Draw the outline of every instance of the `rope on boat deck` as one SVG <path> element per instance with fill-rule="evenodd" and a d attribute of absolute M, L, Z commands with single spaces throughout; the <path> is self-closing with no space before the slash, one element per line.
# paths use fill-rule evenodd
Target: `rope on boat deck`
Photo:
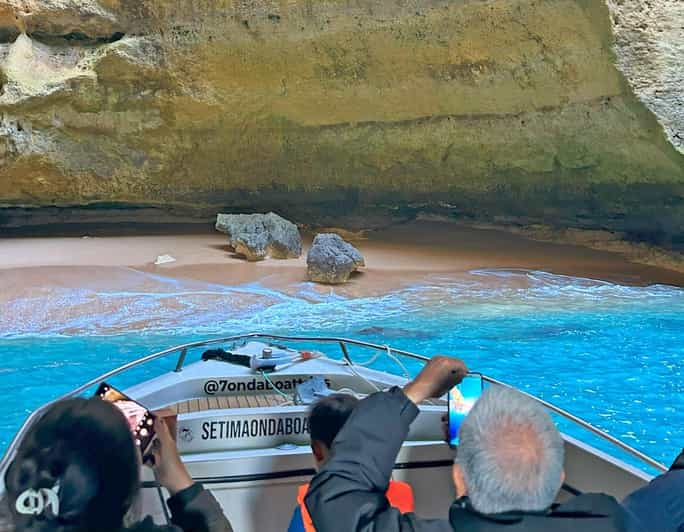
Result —
<path fill-rule="evenodd" d="M 292 398 L 277 388 L 264 371 L 260 371 L 261 376 L 262 376 L 275 392 L 287 400 L 291 402 L 292 402 Z"/>
<path fill-rule="evenodd" d="M 385 354 L 399 366 L 403 372 L 403 376 L 408 380 L 412 379 L 407 369 L 397 356 L 392 353 L 392 348 L 388 345 L 383 345 L 385 352 L 380 351 L 368 360 L 364 362 L 356 362 L 353 364 L 359 366 L 366 367 L 370 365 L 379 359 L 379 357 Z"/>
<path fill-rule="evenodd" d="M 393 354 L 390 346 L 387 345 L 382 346 L 386 349 L 386 353 L 389 358 L 395 361 L 395 362 L 402 370 L 405 378 L 410 381 L 411 380 L 411 376 L 407 369 L 397 356 Z"/>
<path fill-rule="evenodd" d="M 377 385 L 362 375 L 354 368 L 352 364 L 345 363 L 342 364 L 349 369 L 353 374 L 368 384 L 376 391 L 382 391 Z"/>

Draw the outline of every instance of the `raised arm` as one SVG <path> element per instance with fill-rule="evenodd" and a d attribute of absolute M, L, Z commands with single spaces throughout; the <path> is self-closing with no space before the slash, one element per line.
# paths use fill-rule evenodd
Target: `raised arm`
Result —
<path fill-rule="evenodd" d="M 394 388 L 387 392 L 379 392 L 361 401 L 333 443 L 332 456 L 311 483 L 305 502 L 317 530 L 325 531 L 340 530 L 348 531 L 387 532 L 415 529 L 416 517 L 412 514 L 403 515 L 389 505 L 385 495 L 398 452 L 418 411 L 417 404 L 429 397 L 440 397 L 452 386 L 459 382 L 468 371 L 461 360 L 436 356 L 404 390 Z M 420 530 L 445 530 L 446 522 L 422 522 Z"/>

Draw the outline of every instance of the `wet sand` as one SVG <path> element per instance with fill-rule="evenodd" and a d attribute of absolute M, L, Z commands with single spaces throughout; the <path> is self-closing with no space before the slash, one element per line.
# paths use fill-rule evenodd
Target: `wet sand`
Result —
<path fill-rule="evenodd" d="M 227 245 L 225 235 L 208 232 L 199 234 L 69 238 L 21 238 L 0 240 L 0 302 L 22 297 L 53 287 L 96 286 L 109 289 L 125 286 L 130 288 L 132 273 L 143 272 L 181 280 L 194 280 L 232 286 L 257 282 L 266 287 L 288 292 L 290 288 L 306 280 L 306 252 L 312 236 L 306 234 L 304 256 L 294 260 L 268 260 L 257 263 L 249 263 L 236 256 Z M 317 286 L 317 290 L 355 297 L 379 295 L 407 285 L 419 283 L 431 275 L 456 276 L 474 269 L 520 269 L 543 270 L 551 273 L 605 280 L 630 285 L 666 284 L 684 286 L 684 274 L 661 268 L 632 263 L 620 254 L 589 249 L 584 247 L 534 241 L 522 236 L 492 229 L 475 229 L 444 222 L 417 221 L 373 232 L 354 243 L 365 256 L 367 268 L 341 287 Z M 153 264 L 156 256 L 170 254 L 177 261 L 157 266 Z M 143 285 L 136 288 L 155 290 L 147 277 L 136 276 Z"/>

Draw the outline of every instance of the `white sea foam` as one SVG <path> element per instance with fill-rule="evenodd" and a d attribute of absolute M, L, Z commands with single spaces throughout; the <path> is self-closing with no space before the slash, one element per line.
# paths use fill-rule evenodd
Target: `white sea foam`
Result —
<path fill-rule="evenodd" d="M 109 335 L 132 331 L 174 331 L 180 334 L 212 334 L 234 329 L 323 330 L 338 329 L 346 323 L 386 323 L 396 319 L 399 323 L 414 315 L 415 319 L 465 319 L 533 315 L 540 312 L 562 313 L 604 310 L 613 313 L 632 310 L 635 305 L 640 309 L 659 308 L 663 305 L 684 307 L 684 289 L 659 285 L 643 287 L 627 286 L 603 281 L 525 270 L 489 269 L 472 271 L 467 275 L 429 277 L 423 283 L 375 297 L 352 298 L 341 296 L 333 289 L 323 294 L 309 283 L 301 283 L 285 293 L 255 283 L 233 286 L 195 281 L 185 281 L 131 270 L 131 278 L 110 291 L 93 285 L 75 288 L 61 287 L 39 290 L 26 297 L 0 302 L 0 336 L 51 335 Z M 556 334 L 577 334 L 561 327 Z"/>

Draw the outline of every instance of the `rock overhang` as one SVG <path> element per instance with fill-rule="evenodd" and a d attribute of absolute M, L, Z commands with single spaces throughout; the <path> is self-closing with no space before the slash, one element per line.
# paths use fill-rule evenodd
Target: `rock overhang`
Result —
<path fill-rule="evenodd" d="M 279 208 L 288 215 L 320 217 L 361 215 L 372 210 L 410 212 L 421 209 L 489 220 L 501 219 L 628 231 L 640 236 L 662 234 L 664 244 L 684 234 L 683 198 L 684 160 L 668 141 L 654 115 L 636 98 L 614 64 L 610 13 L 603 3 L 578 0 L 456 3 L 446 1 L 357 3 L 353 9 L 340 2 L 204 2 L 201 8 L 186 2 L 73 1 L 52 0 L 30 3 L 34 10 L 12 26 L 4 15 L 20 2 L 6 0 L 0 11 L 0 30 L 17 36 L 0 51 L 4 93 L 0 98 L 4 150 L 0 172 L 0 203 L 6 206 L 86 205 L 111 202 L 161 206 L 206 214 L 228 208 Z M 8 59 L 18 40 L 22 53 L 32 53 L 39 67 L 20 74 Z"/>

